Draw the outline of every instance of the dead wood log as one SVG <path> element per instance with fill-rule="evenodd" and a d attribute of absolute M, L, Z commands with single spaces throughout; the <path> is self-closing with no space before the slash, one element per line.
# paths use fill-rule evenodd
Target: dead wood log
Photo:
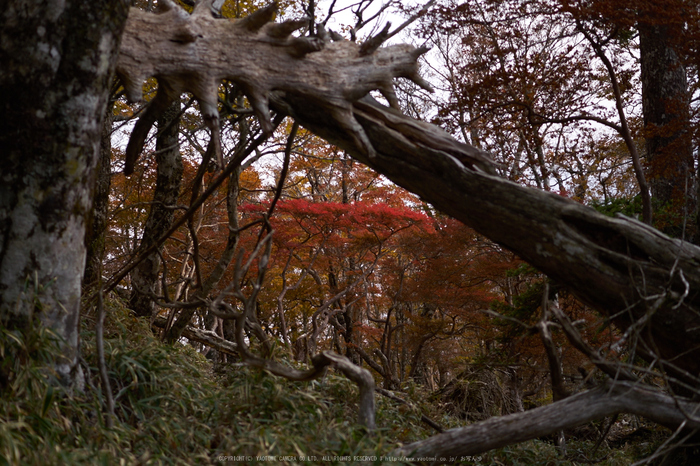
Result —
<path fill-rule="evenodd" d="M 362 128 L 353 117 L 352 102 L 377 89 L 394 101 L 393 77 L 404 77 L 427 89 L 432 89 L 418 74 L 417 58 L 428 50 L 405 45 L 368 49 L 349 41 L 326 41 L 317 37 L 297 37 L 290 34 L 309 23 L 307 19 L 278 23 L 270 22 L 276 10 L 275 3 L 242 20 L 215 19 L 210 12 L 210 1 L 199 1 L 191 16 L 170 1 L 164 1 L 158 15 L 131 8 L 117 63 L 117 73 L 124 85 L 127 97 L 133 101 L 141 101 L 143 81 L 155 75 L 159 85 L 157 95 L 137 122 L 127 147 L 125 173 L 131 174 L 153 122 L 172 101 L 185 91 L 190 92 L 198 99 L 205 122 L 213 135 L 207 152 L 219 155 L 218 86 L 225 79 L 234 82 L 247 97 L 265 133 L 273 132 L 269 112 L 269 94 L 274 91 L 287 91 L 305 99 L 305 105 L 323 107 L 344 129 L 355 145 L 371 156 L 373 149 Z"/>
<path fill-rule="evenodd" d="M 226 354 L 237 356 L 238 354 L 238 349 L 236 344 L 221 337 L 212 331 L 197 328 L 188 325 L 183 331 L 181 335 L 192 341 L 195 341 L 209 347 Z M 166 318 L 158 316 L 153 320 L 153 326 L 163 329 L 166 329 L 168 325 Z"/>
<path fill-rule="evenodd" d="M 387 456 L 394 457 L 419 458 L 459 457 L 474 455 L 493 449 L 547 435 L 621 412 L 633 413 L 647 418 L 672 429 L 683 427 L 691 429 L 700 428 L 699 404 L 672 397 L 632 382 L 610 382 L 604 386 L 577 394 L 560 401 L 524 412 L 492 418 L 460 428 L 455 428 L 422 441 L 415 442 L 396 449 Z M 441 463 L 437 459 L 426 462 Z"/>
<path fill-rule="evenodd" d="M 371 158 L 347 136 L 321 109 L 307 107 L 292 94 L 277 95 L 278 101 L 305 127 L 348 151 L 353 156 L 442 211 L 465 223 L 487 237 L 511 250 L 573 292 L 579 299 L 608 316 L 631 337 L 634 332 L 640 339 L 638 350 L 647 360 L 656 361 L 673 376 L 687 384 L 697 387 L 700 365 L 700 247 L 672 238 L 637 220 L 621 216 L 607 217 L 586 206 L 555 194 L 521 186 L 494 175 L 487 155 L 475 148 L 458 142 L 438 128 L 412 119 L 367 98 L 354 103 L 354 116 L 363 128 L 374 148 L 374 154 Z"/>

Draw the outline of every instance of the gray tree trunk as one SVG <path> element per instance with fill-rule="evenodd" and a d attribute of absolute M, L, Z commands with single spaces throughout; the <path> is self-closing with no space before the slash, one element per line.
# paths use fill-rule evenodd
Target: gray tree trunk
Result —
<path fill-rule="evenodd" d="M 58 380 L 67 385 L 80 384 L 82 378 L 77 361 L 79 340 L 78 329 L 82 278 L 86 253 L 85 240 L 86 218 L 92 204 L 92 191 L 98 158 L 103 118 L 121 36 L 128 13 L 128 2 L 116 0 L 88 2 L 69 0 L 54 2 L 31 0 L 11 0 L 3 3 L 0 20 L 0 155 L 0 319 L 7 327 L 24 329 L 36 319 L 62 337 L 65 358 L 54 363 Z"/>

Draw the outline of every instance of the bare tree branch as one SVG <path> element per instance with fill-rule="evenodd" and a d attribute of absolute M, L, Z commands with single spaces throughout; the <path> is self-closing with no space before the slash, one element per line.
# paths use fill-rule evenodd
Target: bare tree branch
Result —
<path fill-rule="evenodd" d="M 570 395 L 564 386 L 564 381 L 561 366 L 561 359 L 556 347 L 549 327 L 552 323 L 550 319 L 551 312 L 549 302 L 549 286 L 547 283 L 543 292 L 542 303 L 542 316 L 536 326 L 541 338 L 548 359 L 553 395 L 553 401 L 559 401 Z"/>

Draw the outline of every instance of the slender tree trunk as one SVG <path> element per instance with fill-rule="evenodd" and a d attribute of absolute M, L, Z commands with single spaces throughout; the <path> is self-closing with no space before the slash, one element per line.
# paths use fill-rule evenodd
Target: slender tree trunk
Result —
<path fill-rule="evenodd" d="M 239 239 L 238 206 L 238 199 L 240 191 L 240 180 L 241 168 L 237 167 L 232 173 L 229 178 L 227 192 L 227 206 L 229 233 L 226 246 L 223 251 L 219 260 L 210 274 L 204 281 L 200 289 L 197 290 L 196 296 L 201 297 L 206 297 L 219 283 L 228 268 L 236 253 Z M 166 329 L 165 340 L 171 343 L 176 342 L 180 337 L 194 315 L 196 308 L 182 309 L 171 327 Z M 224 321 L 229 323 L 224 325 L 230 327 L 230 321 Z"/>
<path fill-rule="evenodd" d="M 178 99 L 158 120 L 158 135 L 156 141 L 157 179 L 154 197 L 144 231 L 142 239 L 137 252 L 145 250 L 161 237 L 172 226 L 174 215 L 174 207 L 177 203 L 182 181 L 183 171 L 183 165 L 178 140 L 180 103 Z M 160 255 L 154 251 L 131 272 L 132 293 L 130 299 L 130 306 L 138 316 L 151 316 L 155 310 L 152 295 L 156 294 L 161 263 Z"/>
<path fill-rule="evenodd" d="M 612 62 L 605 52 L 603 44 L 593 37 L 577 19 L 577 25 L 578 29 L 587 39 L 598 57 L 603 63 L 608 73 L 620 122 L 618 131 L 623 139 L 632 159 L 632 164 L 636 179 L 640 189 L 640 194 L 642 201 L 642 219 L 644 223 L 651 224 L 652 222 L 653 213 L 650 190 L 649 186 L 631 130 L 629 126 L 625 112 L 622 92 L 620 84 Z"/>
<path fill-rule="evenodd" d="M 0 21 L 0 149 L 0 319 L 6 327 L 23 329 L 36 319 L 61 337 L 65 357 L 53 364 L 58 379 L 63 384 L 80 387 L 82 376 L 78 363 L 80 295 L 86 254 L 85 239 L 86 219 L 92 206 L 92 191 L 98 159 L 102 124 L 121 35 L 127 18 L 127 2 L 114 0 L 89 2 L 66 0 L 62 2 L 47 2 L 32 0 L 11 0 L 3 3 Z"/>
<path fill-rule="evenodd" d="M 108 227 L 109 194 L 111 185 L 111 148 L 112 105 L 111 101 L 105 113 L 102 132 L 96 182 L 93 197 L 93 206 L 88 223 L 88 227 L 86 236 L 87 256 L 83 281 L 83 288 L 88 289 L 97 286 L 100 282 L 105 249 L 106 232 Z"/>

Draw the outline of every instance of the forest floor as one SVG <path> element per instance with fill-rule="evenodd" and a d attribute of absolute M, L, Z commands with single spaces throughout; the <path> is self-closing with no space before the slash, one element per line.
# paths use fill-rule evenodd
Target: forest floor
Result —
<path fill-rule="evenodd" d="M 446 429 L 463 425 L 466 421 L 448 412 L 441 401 L 418 385 L 406 386 L 399 396 L 411 403 L 407 405 L 377 394 L 376 431 L 372 436 L 356 422 L 357 387 L 342 376 L 329 372 L 323 379 L 294 383 L 236 363 L 215 365 L 189 345 L 164 345 L 151 332 L 146 321 L 132 317 L 117 301 L 107 302 L 108 317 L 105 323 L 105 359 L 115 403 L 115 417 L 111 428 L 106 427 L 105 403 L 100 383 L 93 318 L 83 317 L 82 355 L 86 381 L 85 391 L 68 396 L 49 385 L 42 363 L 55 357 L 55 339 L 46 331 L 11 332 L 0 326 L 0 465 L 91 464 L 210 464 L 230 462 L 241 464 L 398 464 L 383 459 L 394 447 L 434 435 L 436 431 L 420 420 L 425 415 Z M 479 455 L 447 462 L 451 464 L 519 465 L 568 465 L 581 464 L 628 465 L 651 454 L 667 435 L 652 426 L 634 425 L 637 420 L 621 418 L 597 449 L 598 430 L 595 424 L 567 434 L 566 449 L 557 448 L 552 439 L 539 439 Z M 285 360 L 281 350 L 278 359 Z"/>

